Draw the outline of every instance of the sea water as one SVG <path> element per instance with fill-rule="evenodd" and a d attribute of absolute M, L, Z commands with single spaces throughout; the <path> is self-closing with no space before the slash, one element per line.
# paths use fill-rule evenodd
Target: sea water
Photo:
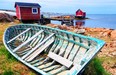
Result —
<path fill-rule="evenodd" d="M 86 17 L 90 19 L 82 20 L 74 20 L 74 25 L 78 25 L 86 27 L 90 27 L 99 28 L 105 28 L 116 29 L 116 14 L 87 14 L 87 16 Z M 59 21 L 52 21 L 52 23 L 57 24 L 61 24 L 61 22 Z"/>

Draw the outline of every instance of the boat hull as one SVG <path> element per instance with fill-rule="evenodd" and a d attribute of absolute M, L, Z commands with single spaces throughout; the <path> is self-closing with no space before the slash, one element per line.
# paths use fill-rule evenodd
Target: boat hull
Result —
<path fill-rule="evenodd" d="M 76 75 L 80 73 L 90 61 L 94 56 L 98 53 L 105 43 L 104 41 L 94 38 L 85 36 L 78 34 L 62 30 L 55 28 L 33 24 L 22 24 L 18 25 L 12 26 L 7 29 L 6 30 L 3 37 L 3 41 L 5 46 L 10 53 L 20 61 L 26 65 L 39 73 L 43 75 L 51 75 L 55 74 L 62 75 L 62 74 L 67 75 Z"/>

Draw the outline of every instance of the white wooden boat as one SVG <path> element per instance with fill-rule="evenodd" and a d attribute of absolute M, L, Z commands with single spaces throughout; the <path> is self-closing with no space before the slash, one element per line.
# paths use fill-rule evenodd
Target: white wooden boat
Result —
<path fill-rule="evenodd" d="M 98 53 L 105 43 L 105 42 L 99 39 L 94 38 L 66 31 L 55 28 L 51 28 L 46 26 L 37 25 L 33 24 L 22 24 L 18 25 L 12 26 L 7 29 L 6 30 L 3 37 L 3 41 L 5 46 L 10 53 L 20 61 L 26 65 L 39 73 L 43 75 L 79 75 L 82 71 L 87 65 L 94 56 Z"/>

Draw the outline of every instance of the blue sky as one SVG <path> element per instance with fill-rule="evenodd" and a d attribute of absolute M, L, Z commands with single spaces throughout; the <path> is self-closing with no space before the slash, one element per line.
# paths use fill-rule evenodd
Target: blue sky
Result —
<path fill-rule="evenodd" d="M 82 9 L 82 10 L 87 12 L 87 14 L 116 14 L 116 0 L 18 0 L 20 2 L 29 2 L 38 3 L 42 6 L 41 9 L 42 12 L 49 12 L 62 13 L 66 13 L 75 14 L 75 11 L 78 9 Z M 11 9 L 15 10 L 14 5 L 15 2 L 17 2 L 17 0 L 4 0 L 0 0 L 0 9 L 9 9 L 13 10 Z"/>

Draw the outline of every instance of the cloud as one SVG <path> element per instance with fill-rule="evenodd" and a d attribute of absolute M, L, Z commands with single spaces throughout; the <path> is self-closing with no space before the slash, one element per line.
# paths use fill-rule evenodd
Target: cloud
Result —
<path fill-rule="evenodd" d="M 51 11 L 56 12 L 63 12 L 68 13 L 66 12 L 71 12 L 71 13 L 76 11 L 76 10 L 80 8 L 81 9 L 88 12 L 88 11 L 92 11 L 90 13 L 93 11 L 98 11 L 102 12 L 101 11 L 105 12 L 106 11 L 111 10 L 111 8 L 114 9 L 116 8 L 116 0 L 18 0 L 19 3 L 20 2 L 25 2 L 34 3 L 38 3 L 42 6 L 41 11 L 49 11 L 53 12 Z M 4 5 L 4 8 L 8 8 L 8 9 L 12 8 L 10 9 L 14 8 L 14 3 L 17 2 L 17 0 L 0 0 L 0 6 L 2 9 Z M 116 12 L 116 11 L 114 12 L 115 14 Z M 112 11 L 114 11 L 113 9 Z"/>
<path fill-rule="evenodd" d="M 10 2 L 37 2 L 37 0 L 17 0 L 19 1 L 15 0 L 5 0 L 3 1 Z"/>
<path fill-rule="evenodd" d="M 73 6 L 77 5 L 78 6 L 96 6 L 103 5 L 101 6 L 106 5 L 116 4 L 116 0 L 61 0 L 63 1 L 59 0 L 39 0 L 40 3 L 45 4 L 52 6 L 61 6 L 59 5 L 63 6 L 67 5 L 68 6 L 72 5 Z"/>

